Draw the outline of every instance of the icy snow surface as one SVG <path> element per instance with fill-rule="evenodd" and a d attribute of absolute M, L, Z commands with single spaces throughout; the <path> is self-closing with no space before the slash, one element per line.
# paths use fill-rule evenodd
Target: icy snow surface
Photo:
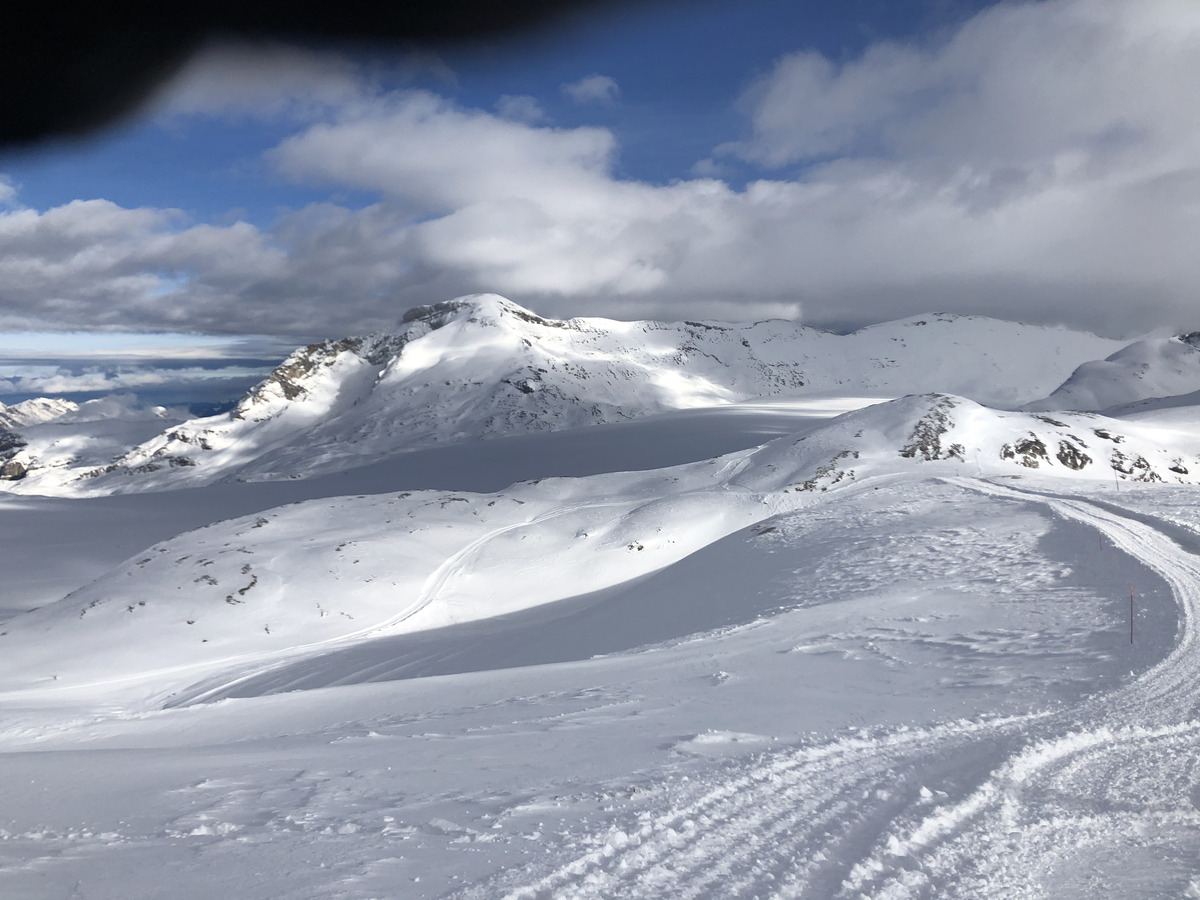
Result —
<path fill-rule="evenodd" d="M 1200 421 L 1177 406 L 1118 419 L 1089 413 L 1000 411 L 951 393 L 910 396 L 870 405 L 824 396 L 642 414 L 637 420 L 419 449 L 338 475 L 87 498 L 0 494 L 0 765 L 0 898 L 191 898 L 1030 897 L 1200 896 L 1200 655 L 1196 646 L 1200 595 Z"/>

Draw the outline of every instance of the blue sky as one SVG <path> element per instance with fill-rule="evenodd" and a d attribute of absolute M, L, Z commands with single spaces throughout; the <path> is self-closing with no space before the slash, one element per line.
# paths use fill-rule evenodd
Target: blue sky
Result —
<path fill-rule="evenodd" d="M 616 175 L 661 184 L 683 177 L 718 144 L 744 136 L 747 118 L 736 109 L 740 95 L 780 57 L 797 49 L 814 49 L 834 59 L 850 58 L 880 39 L 928 39 L 989 4 L 976 0 L 844 0 L 840 3 L 751 0 L 735 3 L 701 0 L 632 5 L 481 47 L 452 45 L 416 54 L 336 48 L 368 69 L 379 69 L 384 89 L 424 87 L 470 108 L 493 109 L 501 96 L 534 96 L 551 122 L 560 127 L 599 125 L 611 128 L 621 141 Z M 293 118 L 141 115 L 84 141 L 71 141 L 0 155 L 0 169 L 19 185 L 21 202 L 42 210 L 82 198 L 104 198 L 125 206 L 177 207 L 196 220 L 221 224 L 240 218 L 268 228 L 280 209 L 328 199 L 329 192 L 279 178 L 261 155 L 297 129 Z M 561 92 L 562 85 L 601 73 L 620 85 L 620 103 L 576 103 Z M 730 160 L 726 178 L 739 186 L 759 174 L 756 168 Z M 338 202 L 364 206 L 374 198 L 369 191 L 342 191 Z"/>
<path fill-rule="evenodd" d="M 1193 88 L 1200 78 L 1200 20 L 1194 0 L 1046 0 L 1000 3 L 957 0 L 636 3 L 620 15 L 595 15 L 500 45 L 389 53 L 334 47 L 214 47 L 199 56 L 136 117 L 90 140 L 0 156 L 0 325 L 10 348 L 25 331 L 279 336 L 284 343 L 393 327 L 406 308 L 475 291 L 495 291 L 546 315 L 745 319 L 784 316 L 839 330 L 936 309 L 1072 325 L 1121 336 L 1157 328 L 1197 329 L 1193 285 L 1199 282 L 1200 128 Z"/>

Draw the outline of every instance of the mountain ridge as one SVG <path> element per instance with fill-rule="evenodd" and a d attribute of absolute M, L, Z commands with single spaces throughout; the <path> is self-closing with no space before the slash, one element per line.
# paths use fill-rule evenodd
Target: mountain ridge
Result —
<path fill-rule="evenodd" d="M 740 324 L 713 322 L 621 322 L 597 318 L 547 319 L 495 294 L 469 296 L 407 311 L 397 332 L 329 340 L 298 349 L 226 414 L 187 421 L 128 451 L 107 465 L 32 472 L 44 487 L 82 493 L 164 489 L 228 478 L 267 480 L 307 476 L 347 468 L 408 450 L 471 439 L 616 422 L 672 410 L 723 405 L 754 399 L 835 394 L 886 399 L 904 394 L 943 391 L 1009 409 L 1047 395 L 1083 362 L 1109 355 L 1124 344 L 1087 333 L 973 317 L 932 314 L 871 326 L 843 336 L 782 319 Z"/>

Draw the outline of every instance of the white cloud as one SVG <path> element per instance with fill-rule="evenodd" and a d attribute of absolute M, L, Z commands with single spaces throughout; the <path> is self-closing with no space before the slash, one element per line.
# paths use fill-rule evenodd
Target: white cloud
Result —
<path fill-rule="evenodd" d="M 496 110 L 501 118 L 530 124 L 542 121 L 547 117 L 535 97 L 527 95 L 501 95 L 496 104 Z"/>
<path fill-rule="evenodd" d="M 269 155 L 282 172 L 293 177 L 381 191 L 432 212 L 449 212 L 482 202 L 515 197 L 529 198 L 553 208 L 578 208 L 580 189 L 589 186 L 603 191 L 611 183 L 607 173 L 616 144 L 611 132 L 600 128 L 536 128 L 476 110 L 465 110 L 425 91 L 405 91 L 358 107 L 334 122 L 315 125 L 285 141 Z"/>
<path fill-rule="evenodd" d="M 11 208 L 19 205 L 18 201 L 19 187 L 7 176 L 0 172 L 0 207 L 7 207 Z"/>
<path fill-rule="evenodd" d="M 183 333 L 77 332 L 24 332 L 0 332 L 0 375 L 7 374 L 3 371 L 5 361 L 16 358 L 28 361 L 49 359 L 62 362 L 84 359 L 95 361 L 126 361 L 143 359 L 179 361 L 261 357 L 285 357 L 294 347 L 294 342 L 263 335 L 218 336 Z"/>
<path fill-rule="evenodd" d="M 1134 325 L 1139 307 L 1179 325 L 1194 321 L 1189 286 L 1200 272 L 1186 248 L 1200 235 L 1195 211 L 1200 200 L 1200 122 L 1195 115 L 1194 86 L 1200 78 L 1200 8 L 1187 0 L 1140 0 L 1136 4 L 1098 0 L 1053 0 L 1044 3 L 1004 4 L 987 9 L 934 47 L 879 45 L 840 67 L 810 52 L 788 55 L 747 97 L 755 133 L 751 140 L 724 149 L 765 165 L 809 164 L 800 181 L 817 193 L 802 211 L 842 241 L 829 258 L 853 269 L 840 277 L 811 269 L 806 286 L 825 296 L 910 295 L 903 306 L 909 310 L 924 289 L 935 293 L 926 302 L 1029 316 L 1050 299 L 1060 317 L 1097 325 Z M 828 245 L 819 235 L 807 235 L 806 246 Z M 879 314 L 886 304 L 880 300 L 865 315 Z"/>
<path fill-rule="evenodd" d="M 1053 175 L 1052 166 L 1082 169 L 1123 162 L 1129 153 L 1150 148 L 1187 153 L 1195 149 L 1194 80 L 1200 65 L 1200 8 L 1188 0 L 1139 0 L 1135 3 L 1098 0 L 1055 0 L 1040 3 L 1002 4 L 987 9 L 935 47 L 879 44 L 841 67 L 810 51 L 787 55 L 748 96 L 755 132 L 753 140 L 727 149 L 772 166 L 833 156 L 925 163 L 938 168 L 969 166 L 982 172 L 1015 167 L 1024 175 Z"/>
<path fill-rule="evenodd" d="M 991 7 L 932 46 L 878 45 L 840 66 L 807 52 L 787 56 L 746 97 L 753 135 L 723 151 L 776 173 L 737 191 L 718 178 L 720 158 L 693 171 L 707 175 L 658 186 L 614 176 L 617 141 L 607 128 L 561 128 L 463 107 L 425 91 L 356 96 L 281 143 L 268 159 L 291 178 L 377 192 L 380 200 L 362 210 L 318 203 L 288 216 L 267 234 L 244 224 L 193 227 L 168 210 L 127 210 L 103 201 L 80 202 L 53 210 L 0 213 L 0 328 L 93 326 L 332 334 L 390 327 L 405 308 L 471 291 L 495 290 L 550 314 L 744 318 L 796 312 L 817 324 L 860 323 L 936 309 L 1065 322 L 1113 332 L 1199 326 L 1194 296 L 1200 266 L 1200 124 L 1191 90 L 1200 80 L 1200 9 L 1190 0 L 1049 0 Z"/>
<path fill-rule="evenodd" d="M 82 371 L 58 370 L 53 373 L 31 373 L 5 377 L 0 374 L 0 396 L 57 396 L 65 394 L 134 392 L 161 389 L 185 390 L 199 386 L 209 389 L 227 384 L 235 386 L 236 391 L 263 378 L 269 371 L 268 367 L 228 367 L 219 368 L 173 368 L 169 369 L 89 367 Z"/>
<path fill-rule="evenodd" d="M 160 115 L 200 115 L 234 117 L 312 116 L 323 110 L 338 107 L 374 91 L 361 67 L 335 52 L 310 50 L 281 44 L 254 44 L 242 42 L 226 42 L 211 45 L 188 61 L 180 72 L 161 88 L 149 105 L 150 111 Z"/>
<path fill-rule="evenodd" d="M 561 85 L 561 92 L 575 102 L 581 104 L 590 103 L 613 104 L 619 99 L 620 91 L 618 83 L 612 77 L 596 74 L 592 74 L 576 82 Z"/>
<path fill-rule="evenodd" d="M 243 222 L 222 228 L 207 225 L 189 226 L 176 210 L 126 209 L 105 200 L 80 200 L 42 212 L 25 208 L 0 214 L 0 327 L 11 331 L 58 327 L 192 329 L 210 329 L 239 304 L 238 289 L 286 265 L 286 260 L 257 230 Z M 188 308 L 170 299 L 181 282 L 193 285 L 195 290 L 216 289 L 225 299 L 210 309 Z"/>

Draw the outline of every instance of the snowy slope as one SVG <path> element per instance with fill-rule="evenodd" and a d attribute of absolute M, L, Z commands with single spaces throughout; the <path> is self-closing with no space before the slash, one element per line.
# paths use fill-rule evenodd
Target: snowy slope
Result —
<path fill-rule="evenodd" d="M 489 638 L 468 626 L 446 630 L 423 646 L 375 646 L 427 676 L 146 712 L 106 689 L 23 692 L 0 697 L 6 788 L 0 823 L 0 894 L 18 900 L 77 895 L 97 900 L 202 900 L 221 895 L 247 900 L 369 900 L 375 898 L 855 896 L 842 888 L 858 864 L 879 877 L 938 878 L 926 896 L 1088 896 L 1070 885 L 1073 876 L 1105 895 L 1185 896 L 1196 842 L 1188 840 L 1187 735 L 1122 741 L 1124 770 L 1105 765 L 1099 733 L 1080 735 L 1038 756 L 1022 752 L 1092 721 L 1096 705 L 1080 710 L 1080 694 L 1111 694 L 1164 658 L 1176 635 L 1171 588 L 1113 541 L 1136 523 L 1102 522 L 1105 532 L 1058 514 L 1038 496 L 997 497 L 937 480 L 898 480 L 853 493 L 825 493 L 813 507 L 740 532 L 575 616 L 550 616 Z M 1110 582 L 1130 579 L 1165 616 L 1139 619 L 1137 654 L 1123 652 L 1122 608 L 1105 597 Z M 933 827 L 978 787 L 995 791 L 978 822 L 960 813 L 951 828 Z M 702 633 L 679 638 L 662 629 L 677 615 Z M 1183 502 L 1185 489 L 1154 486 L 1146 494 Z M 621 651 L 618 638 L 636 641 L 640 631 L 659 643 Z M 517 668 L 471 669 L 507 657 Z M 943 848 L 960 837 L 957 869 Z M 1021 817 L 1014 829 L 992 812 Z"/>
<path fill-rule="evenodd" d="M 82 493 L 162 489 L 232 477 L 254 480 L 306 477 L 366 463 L 409 449 L 482 437 L 613 422 L 671 410 L 719 405 L 759 397 L 859 396 L 888 398 L 911 393 L 943 391 L 1010 408 L 1045 395 L 1083 361 L 1109 354 L 1121 344 L 1088 334 L 970 317 L 933 315 L 873 326 L 843 337 L 781 320 L 750 324 L 622 322 L 599 319 L 545 320 L 496 295 L 478 295 L 411 311 L 397 334 L 331 341 L 299 350 L 227 414 L 174 427 L 104 466 L 33 474 L 22 487 L 45 492 Z"/>
<path fill-rule="evenodd" d="M 315 500 L 211 526 L 161 543 L 60 602 L 7 622 L 0 679 L 11 685 L 45 684 L 51 674 L 56 685 L 128 680 L 159 692 L 198 680 L 213 669 L 253 671 L 299 654 L 320 653 L 368 638 L 426 630 L 506 615 L 631 582 L 674 563 L 727 535 L 778 514 L 808 507 L 816 496 L 897 475 L 1023 477 L 1048 484 L 1197 483 L 1200 461 L 1191 435 L 1084 414 L 1037 415 L 990 410 L 964 398 L 923 394 L 844 414 L 805 435 L 778 439 L 761 448 L 664 470 L 523 483 L 496 494 L 421 492 Z M 143 649 L 134 657 L 124 651 L 131 641 Z"/>
<path fill-rule="evenodd" d="M 1191 896 L 1200 892 L 1198 670 L 1200 631 L 1200 506 L 1195 502 L 1195 429 L 1069 413 L 995 412 L 963 398 L 928 394 L 867 407 L 758 448 L 658 471 L 530 481 L 486 495 L 442 490 L 318 499 L 265 511 L 164 540 L 59 603 L 0 625 L 0 744 L 7 779 L 0 817 L 0 895 L 9 898 L 316 900 L 388 898 L 973 897 Z M 60 512 L 66 539 L 75 509 L 106 501 L 6 497 L 7 505 Z M 306 484 L 213 486 L 214 521 L 234 493 Z"/>
<path fill-rule="evenodd" d="M 1130 344 L 1105 359 L 1084 363 L 1059 387 L 1045 399 L 1030 404 L 1025 408 L 1037 410 L 1084 410 L 1099 411 L 1151 399 L 1168 398 L 1200 391 L 1200 333 L 1181 337 L 1143 339 Z"/>

